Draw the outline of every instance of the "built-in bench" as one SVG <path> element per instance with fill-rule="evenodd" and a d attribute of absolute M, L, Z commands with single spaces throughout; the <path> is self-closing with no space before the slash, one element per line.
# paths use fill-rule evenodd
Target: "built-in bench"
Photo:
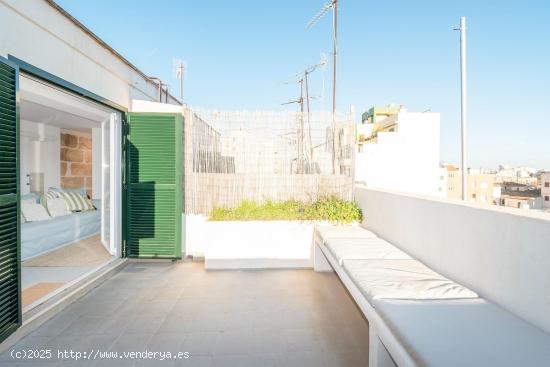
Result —
<path fill-rule="evenodd" d="M 360 226 L 316 226 L 314 233 L 314 267 L 316 271 L 335 271 L 369 321 L 369 366 L 550 366 L 550 335 L 491 302 L 481 298 L 473 291 L 439 274 L 393 245 Z"/>

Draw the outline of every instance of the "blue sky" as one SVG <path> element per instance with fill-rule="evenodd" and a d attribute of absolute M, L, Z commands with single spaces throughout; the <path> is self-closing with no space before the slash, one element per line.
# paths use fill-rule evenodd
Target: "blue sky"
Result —
<path fill-rule="evenodd" d="M 430 110 L 441 113 L 441 159 L 458 163 L 460 142 L 459 87 L 459 34 L 453 31 L 462 15 L 468 19 L 469 93 L 469 152 L 472 166 L 492 167 L 504 163 L 550 169 L 550 7 L 550 2 L 542 0 L 512 1 L 479 0 L 475 1 L 407 0 L 394 1 L 340 0 L 339 25 L 338 110 L 347 110 L 354 104 L 359 115 L 371 106 L 392 103 L 402 104 L 412 111 Z M 166 80 L 176 93 L 177 83 L 172 74 L 172 59 L 181 58 L 188 62 L 188 75 L 185 81 L 185 99 L 192 106 L 223 109 L 281 109 L 280 103 L 296 97 L 298 90 L 295 85 L 284 84 L 296 73 L 319 61 L 321 53 L 331 53 L 331 19 L 328 15 L 312 29 L 306 29 L 307 23 L 326 0 L 228 1 L 203 0 L 199 1 L 85 1 L 57 0 L 62 6 L 143 71 Z M 312 95 L 321 95 L 322 72 L 312 76 Z M 329 67 L 326 72 L 326 104 L 329 109 L 332 74 Z M 313 105 L 314 110 L 324 108 L 318 100 Z"/>

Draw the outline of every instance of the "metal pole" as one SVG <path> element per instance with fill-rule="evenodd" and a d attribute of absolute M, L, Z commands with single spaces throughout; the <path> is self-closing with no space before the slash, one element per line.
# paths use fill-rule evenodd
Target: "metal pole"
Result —
<path fill-rule="evenodd" d="M 183 87 L 184 69 L 183 62 L 180 62 L 180 98 L 183 104 Z"/>
<path fill-rule="evenodd" d="M 161 103 L 162 101 L 162 83 L 159 78 L 158 83 L 158 102 Z"/>
<path fill-rule="evenodd" d="M 304 107 L 303 88 L 303 84 L 304 80 L 302 78 L 300 81 L 300 127 L 299 132 L 300 130 L 299 137 L 299 155 L 298 164 L 302 164 L 303 160 L 302 158 L 304 150 L 303 143 L 304 145 Z M 304 172 L 299 172 L 302 173 Z"/>
<path fill-rule="evenodd" d="M 334 115 L 336 109 L 336 93 L 337 71 L 337 21 L 338 5 L 338 1 L 334 0 L 333 5 L 333 101 L 332 110 Z"/>
<path fill-rule="evenodd" d="M 306 100 L 307 106 L 307 112 L 308 134 L 308 146 L 306 146 L 306 150 L 309 150 L 309 158 L 311 161 L 313 157 L 312 148 L 311 128 L 310 115 L 310 100 L 309 95 L 308 76 L 309 72 L 307 70 L 304 72 L 305 80 Z"/>
<path fill-rule="evenodd" d="M 466 17 L 460 17 L 460 49 L 461 71 L 461 151 L 462 155 L 461 157 L 462 179 L 462 199 L 466 201 L 468 198 L 468 190 L 467 145 L 467 80 L 466 57 Z"/>
<path fill-rule="evenodd" d="M 333 152 L 332 156 L 333 164 L 333 174 L 337 173 L 336 172 L 336 131 L 335 121 L 336 105 L 336 93 L 337 71 L 337 20 L 338 4 L 338 0 L 333 0 L 332 6 L 333 8 L 333 92 L 332 115 L 332 140 Z"/>

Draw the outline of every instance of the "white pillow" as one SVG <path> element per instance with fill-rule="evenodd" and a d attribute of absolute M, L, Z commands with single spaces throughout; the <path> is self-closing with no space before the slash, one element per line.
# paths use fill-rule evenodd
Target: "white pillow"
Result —
<path fill-rule="evenodd" d="M 46 198 L 46 203 L 47 209 L 51 217 L 55 218 L 56 217 L 62 216 L 70 214 L 70 212 L 67 208 L 65 200 L 62 198 Z"/>
<path fill-rule="evenodd" d="M 51 219 L 46 210 L 41 204 L 33 203 L 26 201 L 21 201 L 21 210 L 27 222 L 48 220 Z"/>

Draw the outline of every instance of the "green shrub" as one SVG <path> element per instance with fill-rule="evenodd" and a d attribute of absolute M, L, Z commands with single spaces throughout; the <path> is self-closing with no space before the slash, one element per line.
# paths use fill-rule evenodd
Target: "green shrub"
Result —
<path fill-rule="evenodd" d="M 334 197 L 322 198 L 315 202 L 307 203 L 290 200 L 279 202 L 267 201 L 260 204 L 250 201 L 244 201 L 235 208 L 214 208 L 210 215 L 209 220 L 214 221 L 228 221 L 269 220 L 320 220 L 341 223 L 349 223 L 355 221 L 361 221 L 362 215 L 361 211 L 355 203 L 347 201 Z"/>

